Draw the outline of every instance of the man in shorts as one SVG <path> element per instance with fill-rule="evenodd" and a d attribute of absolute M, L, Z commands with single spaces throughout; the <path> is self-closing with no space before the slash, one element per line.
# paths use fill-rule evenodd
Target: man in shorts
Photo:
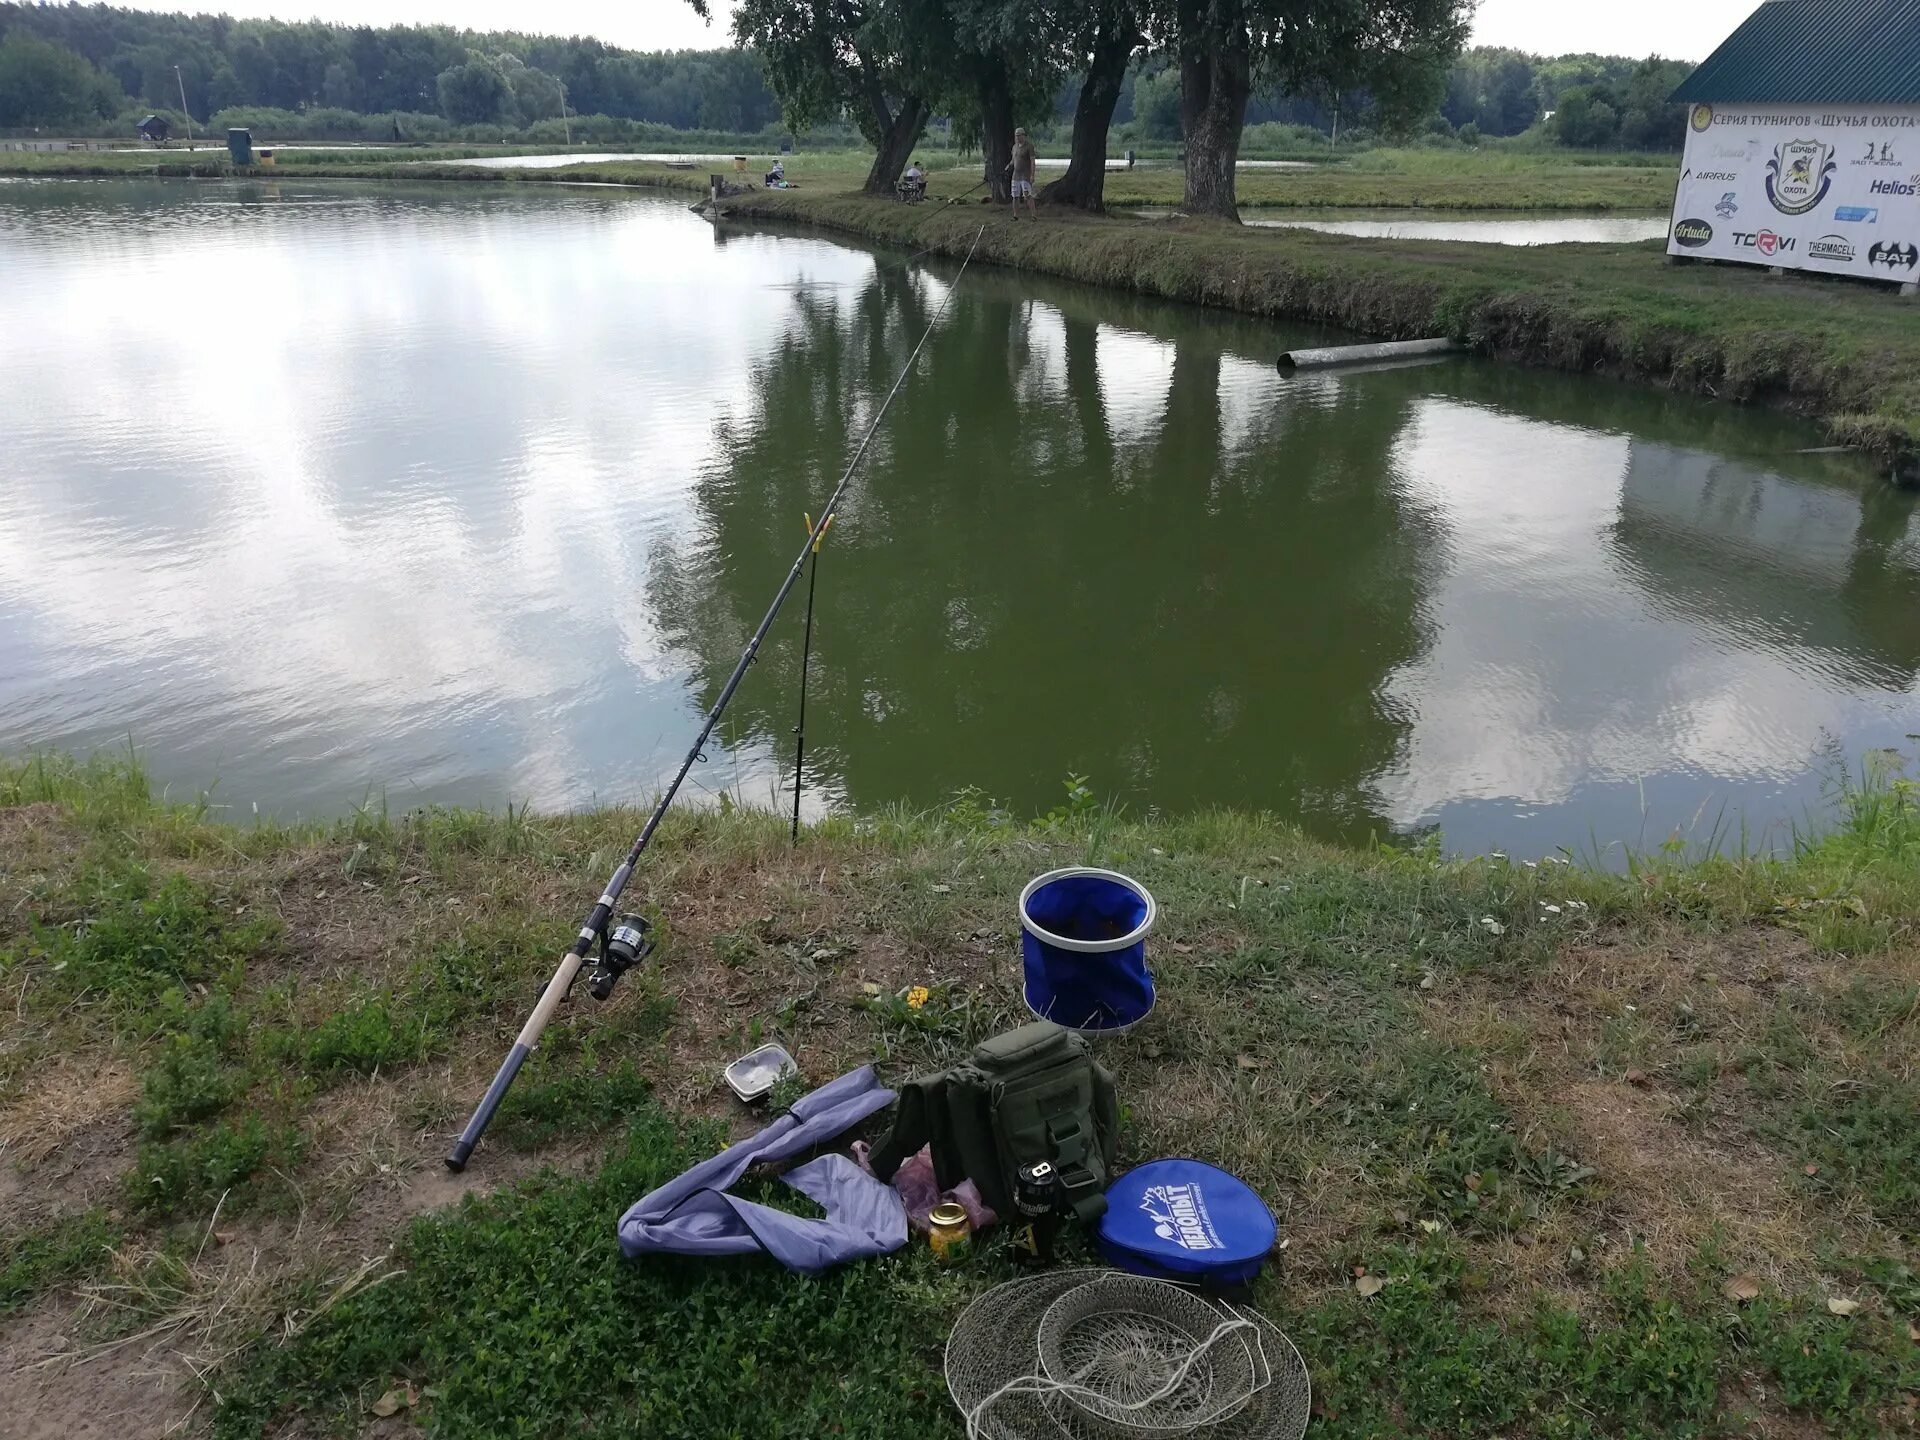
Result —
<path fill-rule="evenodd" d="M 1008 167 L 1012 173 L 1011 196 L 1014 219 L 1017 219 L 1020 201 L 1025 198 L 1030 218 L 1038 220 L 1034 192 L 1035 150 L 1024 128 L 1015 128 L 1012 157 Z"/>

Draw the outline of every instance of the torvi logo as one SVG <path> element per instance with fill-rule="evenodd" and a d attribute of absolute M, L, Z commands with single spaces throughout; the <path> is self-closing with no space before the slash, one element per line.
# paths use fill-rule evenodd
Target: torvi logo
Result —
<path fill-rule="evenodd" d="M 1673 240 L 1679 245 L 1690 248 L 1701 247 L 1711 242 L 1714 232 L 1710 224 L 1701 219 L 1686 219 L 1676 223 L 1673 229 Z"/>
<path fill-rule="evenodd" d="M 1731 240 L 1737 247 L 1757 249 L 1762 255 L 1769 256 L 1793 252 L 1797 243 L 1794 237 L 1781 236 L 1769 229 L 1756 232 L 1732 232 Z"/>
<path fill-rule="evenodd" d="M 1703 103 L 1694 105 L 1690 115 L 1690 125 L 1695 132 L 1703 133 L 1711 127 L 1714 113 L 1711 106 Z"/>

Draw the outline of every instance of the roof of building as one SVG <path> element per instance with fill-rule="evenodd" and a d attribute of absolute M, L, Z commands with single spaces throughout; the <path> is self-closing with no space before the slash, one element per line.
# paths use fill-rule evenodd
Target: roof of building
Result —
<path fill-rule="evenodd" d="M 1673 101 L 1693 103 L 1920 104 L 1920 0 L 1767 0 L 1674 92 Z"/>

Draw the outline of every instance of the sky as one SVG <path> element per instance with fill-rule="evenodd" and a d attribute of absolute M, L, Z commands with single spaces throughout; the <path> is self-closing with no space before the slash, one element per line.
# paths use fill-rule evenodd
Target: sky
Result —
<path fill-rule="evenodd" d="M 724 23 L 704 24 L 684 0 L 552 0 L 531 9 L 521 0 L 129 0 L 141 8 L 222 12 L 244 17 L 316 18 L 352 24 L 445 23 L 476 29 L 519 29 L 561 34 L 587 33 L 615 45 L 646 50 L 724 45 L 729 39 Z M 1473 43 L 1514 47 L 1539 53 L 1591 52 L 1701 60 L 1757 5 L 1757 0 L 1695 0 L 1685 5 L 1669 0 L 1609 0 L 1603 4 L 1568 3 L 1564 0 L 1480 0 Z M 729 0 L 715 0 L 716 13 L 730 10 Z"/>

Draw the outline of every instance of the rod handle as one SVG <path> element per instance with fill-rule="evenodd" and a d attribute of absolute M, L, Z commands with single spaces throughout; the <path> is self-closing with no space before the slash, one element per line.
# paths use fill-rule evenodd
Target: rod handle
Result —
<path fill-rule="evenodd" d="M 456 1174 L 463 1170 L 480 1138 L 490 1123 L 505 1094 L 530 1052 L 530 1046 L 516 1042 L 509 1051 L 482 1100 L 460 1136 L 445 1157 L 445 1165 Z"/>

